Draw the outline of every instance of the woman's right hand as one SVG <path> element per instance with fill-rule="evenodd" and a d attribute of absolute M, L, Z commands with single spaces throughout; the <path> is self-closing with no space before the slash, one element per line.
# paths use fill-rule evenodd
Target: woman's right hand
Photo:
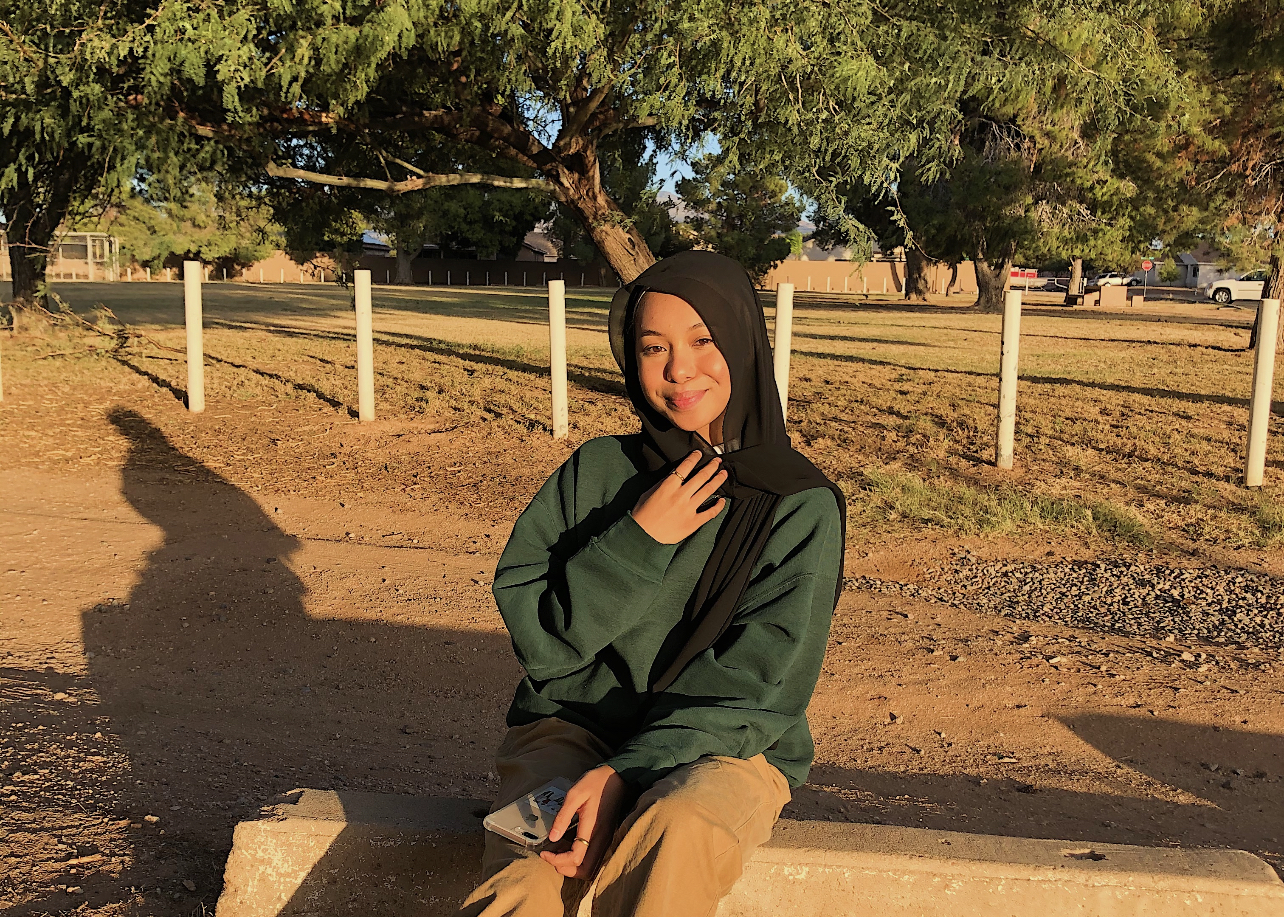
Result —
<path fill-rule="evenodd" d="M 663 544 L 676 544 L 684 540 L 705 524 L 717 516 L 727 501 L 720 496 L 711 507 L 701 512 L 698 508 L 709 499 L 727 478 L 727 472 L 720 469 L 721 459 L 716 457 L 696 472 L 700 452 L 692 452 L 677 468 L 644 494 L 632 511 L 633 519 L 656 541 Z"/>

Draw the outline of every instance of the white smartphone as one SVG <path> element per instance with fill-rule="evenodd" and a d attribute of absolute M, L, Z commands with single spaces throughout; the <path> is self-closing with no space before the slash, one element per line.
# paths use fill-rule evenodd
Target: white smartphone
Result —
<path fill-rule="evenodd" d="M 486 829 L 528 848 L 540 846 L 546 842 L 554 820 L 565 801 L 566 795 L 573 783 L 565 777 L 558 777 L 547 784 L 486 817 L 483 823 Z"/>

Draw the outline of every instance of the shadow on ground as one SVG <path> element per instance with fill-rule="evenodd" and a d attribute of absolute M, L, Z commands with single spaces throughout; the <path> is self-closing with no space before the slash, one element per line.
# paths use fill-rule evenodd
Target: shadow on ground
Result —
<path fill-rule="evenodd" d="M 786 814 L 805 818 L 837 811 L 847 820 L 1019 836 L 1155 846 L 1175 845 L 1239 848 L 1259 854 L 1284 875 L 1284 736 L 1241 728 L 1208 727 L 1158 718 L 1087 713 L 1059 718 L 1076 736 L 1114 760 L 1121 779 L 1116 793 L 1082 792 L 1036 785 L 1040 776 L 1013 764 L 1010 777 L 983 779 L 974 775 L 860 771 L 825 765 L 814 767 L 809 785 L 798 792 Z M 1196 799 L 1176 802 L 1173 789 L 1187 792 Z"/>
<path fill-rule="evenodd" d="M 129 596 L 82 612 L 83 642 L 89 661 L 88 689 L 98 696 L 98 704 L 52 704 L 33 719 L 53 733 L 86 737 L 110 731 L 129 761 L 124 773 L 113 774 L 114 792 L 102 792 L 102 816 L 130 818 L 134 865 L 116 876 L 65 874 L 48 893 L 3 912 L 9 917 L 61 911 L 87 899 L 91 907 L 131 899 L 131 887 L 144 889 L 150 914 L 187 914 L 216 900 L 234 825 L 280 794 L 300 786 L 431 795 L 484 795 L 494 747 L 501 737 L 503 713 L 519 674 L 506 637 L 485 631 L 409 626 L 370 620 L 345 620 L 342 603 L 327 618 L 305 608 L 306 587 L 293 568 L 301 547 L 251 496 L 175 448 L 155 426 L 134 411 L 116 410 L 109 419 L 130 442 L 120 488 L 131 506 L 160 532 L 162 542 L 146 556 Z M 48 689 L 62 691 L 61 676 L 3 672 L 9 710 L 50 679 Z M 62 883 L 84 889 L 78 900 L 55 888 Z M 478 678 L 478 660 L 485 660 L 485 678 Z"/>

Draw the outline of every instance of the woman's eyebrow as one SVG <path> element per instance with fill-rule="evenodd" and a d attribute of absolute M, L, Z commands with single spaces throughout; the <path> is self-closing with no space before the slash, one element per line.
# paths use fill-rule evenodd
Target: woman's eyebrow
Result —
<path fill-rule="evenodd" d="M 664 335 L 660 332 L 647 329 L 643 329 L 638 332 L 638 337 L 652 336 L 663 337 Z M 691 326 L 688 331 L 702 328 L 708 329 L 703 321 L 699 321 Z"/>

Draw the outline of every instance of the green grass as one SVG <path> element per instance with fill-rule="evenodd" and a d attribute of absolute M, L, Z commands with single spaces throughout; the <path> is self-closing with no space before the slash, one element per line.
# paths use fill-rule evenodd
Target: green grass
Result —
<path fill-rule="evenodd" d="M 881 522 L 926 525 L 965 535 L 1012 534 L 1040 529 L 1081 532 L 1136 545 L 1150 545 L 1154 540 L 1143 521 L 1131 510 L 1106 501 L 1084 505 L 1084 501 L 1023 492 L 1009 485 L 982 488 L 946 481 L 928 482 L 913 474 L 868 468 L 864 473 L 864 485 L 854 500 L 854 509 L 868 519 Z"/>

